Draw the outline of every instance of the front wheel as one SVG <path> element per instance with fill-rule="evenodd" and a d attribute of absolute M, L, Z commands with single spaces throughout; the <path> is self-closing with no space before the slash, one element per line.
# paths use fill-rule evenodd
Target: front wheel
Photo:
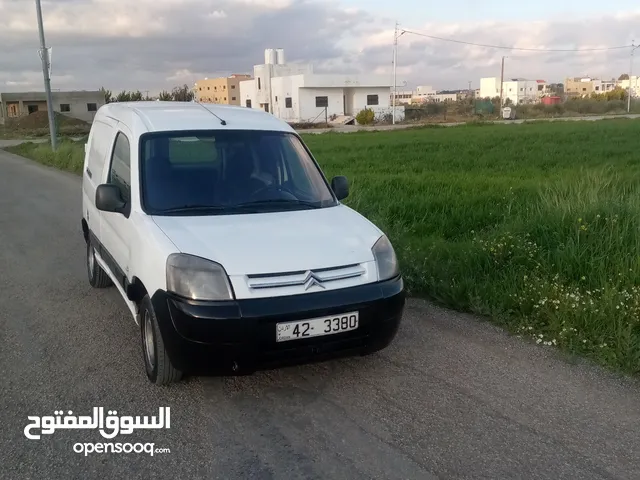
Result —
<path fill-rule="evenodd" d="M 140 322 L 142 346 L 144 360 L 147 377 L 153 383 L 157 385 L 167 385 L 181 380 L 182 376 L 182 372 L 175 368 L 171 362 L 165 348 L 161 333 L 159 329 L 157 319 L 149 296 L 146 294 L 141 303 L 140 314 Z"/>

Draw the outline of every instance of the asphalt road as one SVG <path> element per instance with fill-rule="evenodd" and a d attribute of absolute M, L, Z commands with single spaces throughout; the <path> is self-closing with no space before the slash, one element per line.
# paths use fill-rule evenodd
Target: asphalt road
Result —
<path fill-rule="evenodd" d="M 80 178 L 42 167 L 8 154 L 0 153 L 0 454 L 0 479 L 138 478 L 303 479 L 634 479 L 640 478 L 640 385 L 635 381 L 619 379 L 583 362 L 567 362 L 551 349 L 534 346 L 465 315 L 448 312 L 421 301 L 411 301 L 398 337 L 388 349 L 376 356 L 291 368 L 235 378 L 192 378 L 168 389 L 149 386 L 144 374 L 137 329 L 116 289 L 94 291 L 87 282 L 80 224 Z M 30 415 L 52 415 L 58 408 L 86 416 L 95 405 L 117 410 L 120 415 L 155 415 L 159 406 L 171 406 L 171 429 L 143 430 L 116 437 L 115 442 L 152 442 L 171 453 L 155 454 L 74 454 L 75 442 L 106 442 L 96 430 L 62 430 L 32 441 L 22 433 Z"/>

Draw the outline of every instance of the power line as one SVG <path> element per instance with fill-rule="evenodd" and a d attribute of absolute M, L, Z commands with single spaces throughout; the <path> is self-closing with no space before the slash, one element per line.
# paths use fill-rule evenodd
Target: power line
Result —
<path fill-rule="evenodd" d="M 440 37 L 435 36 L 403 29 L 401 33 L 406 33 L 418 36 L 449 42 L 475 46 L 485 47 L 490 48 L 511 50 L 526 51 L 551 52 L 582 52 L 605 51 L 624 49 L 633 47 L 630 45 L 600 48 L 582 49 L 542 49 L 518 47 L 511 47 L 477 43 Z"/>

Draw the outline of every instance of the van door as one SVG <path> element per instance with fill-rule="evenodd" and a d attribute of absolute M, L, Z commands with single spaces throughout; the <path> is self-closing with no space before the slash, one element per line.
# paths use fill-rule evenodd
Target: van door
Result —
<path fill-rule="evenodd" d="M 100 217 L 102 213 L 95 208 L 95 194 L 97 186 L 103 182 L 105 178 L 105 163 L 110 154 L 114 136 L 114 125 L 110 125 L 105 118 L 105 121 L 99 120 L 94 121 L 90 133 L 87 143 L 83 173 L 83 203 L 83 215 L 88 225 L 90 231 L 99 238 L 100 236 Z"/>
<path fill-rule="evenodd" d="M 100 212 L 102 253 L 105 261 L 122 286 L 126 286 L 129 268 L 130 250 L 130 242 L 132 229 L 130 214 L 126 215 L 112 212 Z M 104 183 L 113 184 L 119 187 L 122 197 L 126 202 L 131 203 L 131 178 L 132 136 L 130 131 L 121 123 L 117 123 L 107 168 L 107 176 Z"/>

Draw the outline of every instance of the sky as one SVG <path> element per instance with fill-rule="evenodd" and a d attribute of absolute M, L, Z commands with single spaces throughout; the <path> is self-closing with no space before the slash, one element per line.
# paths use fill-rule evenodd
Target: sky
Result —
<path fill-rule="evenodd" d="M 568 76 L 618 77 L 630 68 L 630 48 L 591 52 L 533 52 L 475 46 L 423 37 L 419 34 L 487 45 L 541 49 L 588 49 L 640 44 L 640 3 L 636 0 L 576 0 L 521 2 L 502 0 L 459 0 L 452 2 L 425 0 L 42 0 L 46 44 L 52 48 L 52 89 L 57 90 L 92 90 L 104 87 L 112 91 L 137 90 L 151 94 L 186 83 L 191 85 L 200 78 L 222 76 L 234 73 L 252 73 L 253 65 L 264 62 L 264 48 L 283 48 L 288 62 L 312 63 L 316 73 L 376 73 L 392 79 L 393 33 L 396 20 L 406 32 L 398 40 L 397 84 L 400 90 L 426 84 L 439 90 L 478 87 L 481 77 L 500 76 L 501 57 L 505 55 L 505 78 L 521 77 L 561 83 Z M 0 92 L 43 91 L 35 0 L 0 0 Z M 640 72 L 640 61 L 636 61 L 635 72 Z"/>

